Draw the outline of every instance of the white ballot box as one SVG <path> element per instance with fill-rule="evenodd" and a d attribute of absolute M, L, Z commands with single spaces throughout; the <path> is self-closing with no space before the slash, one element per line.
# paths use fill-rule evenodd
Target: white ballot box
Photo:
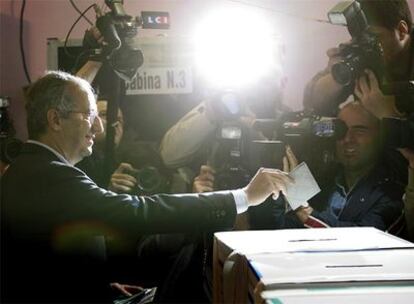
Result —
<path fill-rule="evenodd" d="M 352 228 L 305 229 L 297 229 L 266 231 L 255 231 L 223 232 L 215 234 L 213 260 L 213 299 L 215 303 L 226 302 L 253 302 L 262 291 L 277 288 L 291 288 L 303 284 L 317 284 L 325 286 L 340 282 L 367 282 L 372 283 L 379 282 L 414 281 L 414 244 L 383 232 L 374 228 L 364 227 L 354 227 Z"/>
<path fill-rule="evenodd" d="M 396 284 L 392 285 L 364 286 L 353 286 L 329 288 L 313 288 L 291 289 L 266 291 L 262 293 L 266 304 L 346 304 L 353 303 L 376 304 L 387 304 L 391 303 L 400 304 L 412 304 L 414 297 L 414 287 L 407 284 Z"/>

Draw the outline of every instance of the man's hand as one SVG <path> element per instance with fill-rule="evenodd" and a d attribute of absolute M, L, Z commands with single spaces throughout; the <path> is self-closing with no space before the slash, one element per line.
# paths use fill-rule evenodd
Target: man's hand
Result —
<path fill-rule="evenodd" d="M 366 109 L 378 118 L 381 119 L 385 117 L 397 117 L 402 115 L 398 112 L 395 105 L 395 96 L 387 96 L 383 94 L 379 87 L 378 81 L 374 73 L 370 70 L 365 70 L 363 75 L 359 77 L 356 82 L 354 93 L 364 107 Z"/>
<path fill-rule="evenodd" d="M 209 166 L 205 165 L 202 165 L 200 169 L 200 174 L 194 179 L 193 186 L 193 192 L 195 193 L 210 192 L 214 190 L 214 176 L 215 172 L 213 168 Z"/>
<path fill-rule="evenodd" d="M 291 148 L 289 145 L 286 145 L 285 150 L 285 155 L 283 158 L 283 171 L 287 172 L 291 172 L 298 164 L 298 161 Z"/>
<path fill-rule="evenodd" d="M 286 189 L 288 184 L 293 184 L 294 182 L 292 178 L 288 176 L 288 173 L 275 169 L 264 168 L 260 168 L 247 186 L 243 189 L 246 193 L 249 206 L 253 206 L 258 205 L 265 201 L 269 196 L 269 195 L 273 194 L 274 200 L 278 198 L 280 191 L 286 195 Z"/>
<path fill-rule="evenodd" d="M 145 289 L 142 288 L 142 287 L 134 285 L 121 284 L 116 282 L 112 283 L 110 283 L 111 288 L 119 292 L 123 295 L 128 297 Z"/>
<path fill-rule="evenodd" d="M 135 177 L 133 177 L 130 173 L 138 171 L 129 164 L 127 163 L 121 163 L 112 175 L 110 181 L 109 190 L 119 193 L 132 193 L 137 185 L 137 181 Z"/>
<path fill-rule="evenodd" d="M 414 150 L 406 148 L 399 148 L 400 153 L 408 160 L 409 166 L 412 169 L 414 169 Z"/>
<path fill-rule="evenodd" d="M 306 206 L 308 207 L 301 207 L 296 210 L 295 211 L 296 215 L 302 223 L 305 223 L 309 218 L 313 210 L 314 209 L 310 206 Z"/>
<path fill-rule="evenodd" d="M 251 107 L 246 106 L 244 110 L 244 114 L 239 118 L 239 121 L 240 123 L 248 128 L 253 128 L 254 123 L 256 119 L 256 114 L 249 108 Z"/>

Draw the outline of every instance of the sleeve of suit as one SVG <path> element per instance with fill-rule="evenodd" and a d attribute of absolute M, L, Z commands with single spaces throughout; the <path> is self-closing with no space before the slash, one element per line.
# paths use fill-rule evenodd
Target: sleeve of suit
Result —
<path fill-rule="evenodd" d="M 74 221 L 81 219 L 88 221 L 94 221 L 120 229 L 135 233 L 191 232 L 228 229 L 233 226 L 236 214 L 236 207 L 233 195 L 229 192 L 198 194 L 139 196 L 121 195 L 100 188 L 81 171 L 73 167 L 57 163 L 53 172 L 60 172 L 53 177 L 55 185 L 48 187 L 47 200 L 61 199 L 59 210 L 61 216 L 68 220 L 72 217 Z M 61 197 L 63 192 L 66 197 Z"/>

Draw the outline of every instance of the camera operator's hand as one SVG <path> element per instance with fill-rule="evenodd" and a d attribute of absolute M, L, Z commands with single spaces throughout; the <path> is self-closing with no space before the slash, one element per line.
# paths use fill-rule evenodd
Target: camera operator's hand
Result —
<path fill-rule="evenodd" d="M 298 164 L 298 161 L 291 148 L 289 145 L 286 145 L 285 150 L 285 155 L 283 158 L 283 171 L 287 172 L 291 172 Z"/>
<path fill-rule="evenodd" d="M 115 282 L 111 283 L 110 282 L 110 287 L 115 290 L 121 293 L 122 295 L 130 297 L 131 296 L 134 294 L 144 290 L 141 286 L 131 285 L 126 284 L 122 284 Z"/>
<path fill-rule="evenodd" d="M 117 169 L 114 172 L 111 177 L 108 189 L 115 192 L 120 193 L 133 193 L 135 188 L 137 185 L 137 181 L 135 177 L 129 174 L 138 171 L 129 164 L 127 163 L 121 163 Z"/>
<path fill-rule="evenodd" d="M 302 223 L 305 223 L 309 218 L 313 210 L 314 209 L 310 206 L 305 206 L 307 207 L 300 207 L 296 210 L 295 211 L 296 216 L 297 216 Z"/>
<path fill-rule="evenodd" d="M 205 165 L 202 165 L 200 169 L 200 174 L 194 179 L 193 186 L 193 193 L 195 193 L 210 192 L 214 190 L 214 181 L 215 177 L 214 176 L 215 172 L 213 168 L 209 166 Z"/>
<path fill-rule="evenodd" d="M 397 111 L 395 104 L 395 96 L 384 95 L 381 90 L 377 79 L 373 71 L 367 69 L 363 72 L 365 73 L 359 77 L 356 82 L 354 93 L 363 106 L 370 112 L 378 118 L 381 119 L 385 117 L 397 117 L 402 115 Z"/>
<path fill-rule="evenodd" d="M 260 168 L 247 186 L 243 189 L 246 193 L 249 206 L 253 206 L 261 204 L 263 202 L 272 194 L 276 200 L 281 192 L 286 195 L 287 184 L 293 184 L 294 180 L 287 175 L 289 174 L 280 170 L 267 168 Z"/>
<path fill-rule="evenodd" d="M 253 128 L 253 125 L 256 119 L 256 117 L 255 113 L 247 106 L 246 105 L 245 112 L 239 119 L 239 122 L 245 126 L 250 129 Z"/>
<path fill-rule="evenodd" d="M 409 164 L 410 169 L 414 170 L 414 150 L 413 150 L 406 148 L 399 148 L 400 153 L 406 158 Z"/>

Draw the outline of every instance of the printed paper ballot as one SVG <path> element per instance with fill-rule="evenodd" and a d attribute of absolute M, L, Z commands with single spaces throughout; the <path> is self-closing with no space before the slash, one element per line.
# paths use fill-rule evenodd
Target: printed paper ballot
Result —
<path fill-rule="evenodd" d="M 315 195 L 321 191 L 317 183 L 305 162 L 302 162 L 289 173 L 289 176 L 293 178 L 295 182 L 294 184 L 289 184 L 287 187 L 287 192 L 286 199 L 292 209 L 295 210 L 301 206 L 307 206 L 307 201 Z"/>

